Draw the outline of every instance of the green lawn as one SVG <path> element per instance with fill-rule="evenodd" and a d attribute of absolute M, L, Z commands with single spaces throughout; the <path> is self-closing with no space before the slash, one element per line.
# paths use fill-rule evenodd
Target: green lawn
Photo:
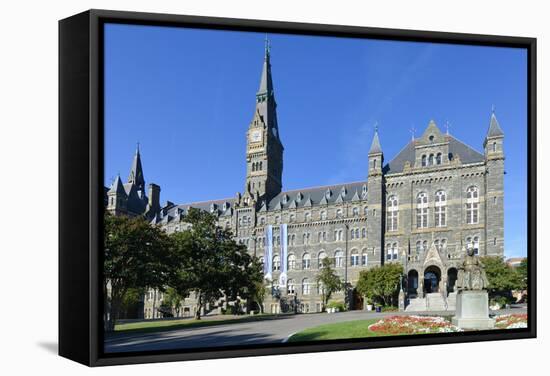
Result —
<path fill-rule="evenodd" d="M 342 339 L 361 338 L 378 336 L 382 335 L 369 331 L 368 326 L 380 320 L 381 319 L 370 319 L 366 320 L 361 320 L 322 325 L 304 330 L 295 334 L 290 337 L 288 342 L 295 342 L 308 341 L 323 340 Z"/>
<path fill-rule="evenodd" d="M 139 332 L 143 333 L 164 331 L 209 326 L 221 325 L 231 323 L 238 323 L 263 320 L 268 320 L 277 316 L 276 315 L 266 314 L 261 315 L 249 316 L 238 316 L 234 317 L 228 316 L 221 316 L 214 318 L 204 318 L 200 320 L 188 319 L 148 320 L 118 324 L 115 327 L 115 335 L 119 333 L 135 333 Z"/>

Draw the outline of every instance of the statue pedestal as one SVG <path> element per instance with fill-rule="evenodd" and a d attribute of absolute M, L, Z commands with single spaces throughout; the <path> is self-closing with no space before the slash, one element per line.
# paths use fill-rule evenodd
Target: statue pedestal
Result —
<path fill-rule="evenodd" d="M 489 318 L 488 297 L 487 291 L 466 290 L 462 290 L 458 292 L 456 299 L 456 313 L 452 320 L 452 324 L 464 329 L 489 329 L 494 328 L 495 319 Z"/>

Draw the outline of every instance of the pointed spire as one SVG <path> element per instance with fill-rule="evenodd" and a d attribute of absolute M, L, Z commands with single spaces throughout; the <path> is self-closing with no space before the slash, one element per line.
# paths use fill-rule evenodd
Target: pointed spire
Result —
<path fill-rule="evenodd" d="M 270 43 L 266 34 L 265 45 L 265 49 L 264 62 L 261 77 L 259 89 L 257 93 L 258 97 L 264 95 L 271 96 L 273 93 L 273 86 L 271 74 L 270 53 Z"/>
<path fill-rule="evenodd" d="M 111 186 L 110 190 L 108 192 L 109 194 L 126 195 L 123 185 L 120 178 L 120 174 L 119 173 Z"/>
<path fill-rule="evenodd" d="M 145 183 L 142 166 L 141 162 L 139 146 L 139 142 L 137 143 L 136 152 L 133 161 L 130 173 L 128 179 L 128 183 L 134 184 L 139 189 L 145 191 Z"/>
<path fill-rule="evenodd" d="M 492 137 L 497 137 L 505 135 L 501 128 L 495 114 L 495 110 L 493 105 L 489 128 L 487 134 L 487 138 Z"/>
<path fill-rule="evenodd" d="M 369 152 L 369 154 L 373 154 L 382 153 L 382 149 L 380 143 L 378 133 L 378 127 L 376 124 L 375 129 L 375 133 L 372 142 Z"/>

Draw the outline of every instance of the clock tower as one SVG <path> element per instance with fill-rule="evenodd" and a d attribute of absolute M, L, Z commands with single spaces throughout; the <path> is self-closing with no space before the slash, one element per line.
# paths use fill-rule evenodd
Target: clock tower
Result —
<path fill-rule="evenodd" d="M 247 168 L 245 190 L 243 197 L 245 203 L 251 199 L 268 202 L 275 196 L 281 192 L 282 186 L 283 153 L 284 149 L 280 139 L 276 111 L 276 105 L 271 74 L 270 53 L 270 46 L 266 38 L 265 54 L 259 90 L 256 95 L 255 111 L 247 132 L 247 145 L 246 156 Z"/>

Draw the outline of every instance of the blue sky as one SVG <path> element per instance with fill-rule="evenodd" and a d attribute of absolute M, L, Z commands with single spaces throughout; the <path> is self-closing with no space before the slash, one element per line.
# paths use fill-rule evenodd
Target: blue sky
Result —
<path fill-rule="evenodd" d="M 521 49 L 271 34 L 273 76 L 281 137 L 284 147 L 283 190 L 363 180 L 367 173 L 367 156 L 376 121 L 386 161 L 391 160 L 410 139 L 412 127 L 419 136 L 432 118 L 444 132 L 446 121 L 450 124 L 449 133 L 481 152 L 493 104 L 505 137 L 505 252 L 508 257 L 525 255 L 527 217 L 526 190 L 527 138 L 527 54 Z M 232 197 L 245 186 L 245 133 L 252 118 L 263 59 L 265 34 L 162 27 L 108 24 L 105 30 L 105 184 L 109 185 L 118 172 L 126 180 L 137 141 L 140 145 L 146 183 L 154 182 L 162 186 L 161 199 L 181 203 Z"/>

